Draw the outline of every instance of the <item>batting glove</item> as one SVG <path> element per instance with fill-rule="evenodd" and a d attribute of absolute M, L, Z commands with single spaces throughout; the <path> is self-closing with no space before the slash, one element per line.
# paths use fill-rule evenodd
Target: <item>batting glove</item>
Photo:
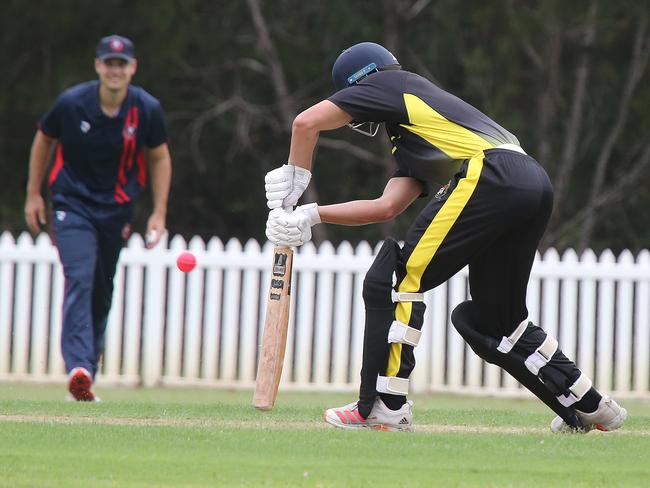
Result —
<path fill-rule="evenodd" d="M 267 173 L 265 177 L 265 186 L 267 202 L 267 206 L 271 209 L 280 208 L 292 208 L 296 203 L 308 185 L 311 178 L 311 172 L 301 167 L 290 164 L 286 164 Z"/>
<path fill-rule="evenodd" d="M 266 227 L 266 237 L 277 246 L 296 247 L 308 242 L 312 237 L 311 227 L 316 224 L 321 222 L 316 203 L 310 203 L 296 208 L 293 212 L 287 212 L 282 209 L 274 209 L 269 214 Z"/>

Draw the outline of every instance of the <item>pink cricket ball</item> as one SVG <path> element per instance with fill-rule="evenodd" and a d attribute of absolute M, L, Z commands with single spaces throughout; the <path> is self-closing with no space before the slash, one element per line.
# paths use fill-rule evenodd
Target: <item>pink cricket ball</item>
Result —
<path fill-rule="evenodd" d="M 178 269 L 185 273 L 190 272 L 194 269 L 197 263 L 196 258 L 193 253 L 187 251 L 183 251 L 178 257 L 176 261 Z"/>

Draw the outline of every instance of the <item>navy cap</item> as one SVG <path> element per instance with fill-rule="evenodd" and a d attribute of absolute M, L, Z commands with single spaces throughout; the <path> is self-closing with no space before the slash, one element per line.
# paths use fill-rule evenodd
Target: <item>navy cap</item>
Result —
<path fill-rule="evenodd" d="M 133 42 L 127 38 L 117 35 L 113 35 L 102 38 L 98 43 L 96 53 L 97 58 L 104 60 L 116 58 L 128 61 L 135 59 L 135 54 Z"/>

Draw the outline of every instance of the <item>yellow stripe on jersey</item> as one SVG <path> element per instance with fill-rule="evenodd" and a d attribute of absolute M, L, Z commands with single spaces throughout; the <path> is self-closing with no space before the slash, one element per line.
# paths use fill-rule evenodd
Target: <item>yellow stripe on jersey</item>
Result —
<path fill-rule="evenodd" d="M 445 238 L 463 210 L 474 192 L 479 180 L 483 166 L 483 153 L 481 152 L 469 161 L 466 176 L 460 180 L 457 186 L 440 209 L 416 245 L 406 264 L 406 275 L 397 288 L 399 292 L 415 292 L 419 291 L 422 276 Z M 392 343 L 390 348 L 386 376 L 396 376 L 400 369 L 402 344 L 398 343 Z M 409 324 L 411 316 L 412 302 L 397 302 L 395 313 L 395 319 L 405 324 Z"/>
<path fill-rule="evenodd" d="M 421 137 L 429 143 L 442 151 L 452 159 L 459 160 L 471 158 L 482 150 L 491 148 L 493 145 L 473 132 L 447 119 L 415 95 L 404 93 L 403 97 L 411 125 L 405 124 L 399 124 L 411 132 Z"/>

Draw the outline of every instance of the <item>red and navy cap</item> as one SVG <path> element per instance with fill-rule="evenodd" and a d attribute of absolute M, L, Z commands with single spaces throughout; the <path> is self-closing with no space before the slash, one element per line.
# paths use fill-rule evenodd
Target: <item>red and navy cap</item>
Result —
<path fill-rule="evenodd" d="M 128 61 L 135 59 L 135 54 L 133 42 L 127 38 L 117 35 L 111 35 L 101 39 L 98 44 L 96 52 L 96 57 L 103 60 L 116 58 Z"/>

